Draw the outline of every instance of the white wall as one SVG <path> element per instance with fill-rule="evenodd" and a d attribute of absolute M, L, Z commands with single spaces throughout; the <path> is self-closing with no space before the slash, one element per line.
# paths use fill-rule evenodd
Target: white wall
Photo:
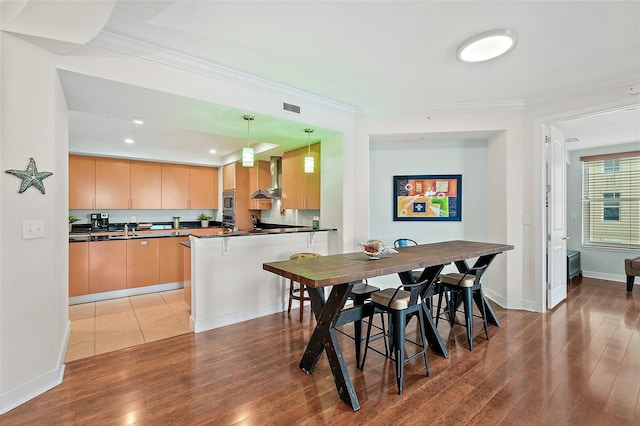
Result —
<path fill-rule="evenodd" d="M 568 155 L 569 163 L 567 167 L 567 222 L 568 238 L 567 249 L 580 252 L 582 272 L 584 276 L 623 282 L 627 282 L 624 270 L 624 259 L 638 256 L 638 250 L 615 248 L 600 248 L 581 245 L 582 235 L 582 164 L 580 160 L 581 156 L 604 154 L 608 153 L 633 151 L 639 149 L 640 141 L 630 144 L 622 144 L 590 149 L 570 151 Z M 571 218 L 573 213 L 576 218 Z"/>
<path fill-rule="evenodd" d="M 487 218 L 485 241 L 514 245 L 514 250 L 504 253 L 497 257 L 487 274 L 486 293 L 500 305 L 511 308 L 522 308 L 524 304 L 522 297 L 522 288 L 527 282 L 527 277 L 523 277 L 522 271 L 523 257 L 522 191 L 520 190 L 522 181 L 522 111 L 444 112 L 435 114 L 431 111 L 415 111 L 403 113 L 392 113 L 369 115 L 357 121 L 356 144 L 355 149 L 358 154 L 354 161 L 355 187 L 366 187 L 375 170 L 370 169 L 371 139 L 379 140 L 399 138 L 406 140 L 410 135 L 430 139 L 437 138 L 441 140 L 458 139 L 472 139 L 482 132 L 488 139 L 486 162 L 487 178 L 486 183 L 488 187 L 485 205 L 490 206 Z M 372 227 L 371 216 L 360 215 L 361 209 L 354 213 L 355 242 L 366 240 Z M 376 191 L 360 191 L 355 193 L 357 206 L 375 205 L 374 198 L 382 196 Z"/>
<path fill-rule="evenodd" d="M 424 140 L 416 139 L 407 141 L 376 141 L 371 143 L 369 155 L 370 167 L 370 175 L 368 188 L 370 204 L 368 208 L 370 221 L 369 238 L 378 239 L 391 246 L 397 238 L 405 237 L 413 239 L 419 243 L 427 243 L 447 240 L 462 239 L 480 241 L 487 241 L 488 217 L 488 140 Z M 462 174 L 462 221 L 393 221 L 393 175 L 427 175 L 429 174 Z M 399 279 L 395 276 L 372 279 L 371 283 L 381 287 L 391 287 L 397 285 Z M 357 250 L 355 244 L 352 249 Z"/>
<path fill-rule="evenodd" d="M 482 241 L 486 240 L 488 209 L 487 161 L 488 145 L 487 140 L 453 140 L 425 141 L 418 140 L 398 142 L 375 142 L 370 145 L 370 168 L 371 172 L 368 189 L 370 198 L 370 223 L 369 238 L 379 239 L 390 245 L 397 238 L 404 237 L 413 239 L 421 243 L 426 243 L 454 239 L 464 239 Z M 421 221 L 393 221 L 393 175 L 427 175 L 430 174 L 462 174 L 462 221 L 443 221 L 439 222 Z"/>
<path fill-rule="evenodd" d="M 61 382 L 64 369 L 63 363 L 68 335 L 68 286 L 67 209 L 68 203 L 67 122 L 66 105 L 50 54 L 8 34 L 0 32 L 2 52 L 1 85 L 2 91 L 0 163 L 3 171 L 9 169 L 26 169 L 30 156 L 35 159 L 39 171 L 51 171 L 54 175 L 44 180 L 45 194 L 33 187 L 18 195 L 20 180 L 12 175 L 0 173 L 1 192 L 0 219 L 0 391 L 0 412 L 4 412 Z M 44 220 L 45 238 L 22 240 L 22 220 Z"/>

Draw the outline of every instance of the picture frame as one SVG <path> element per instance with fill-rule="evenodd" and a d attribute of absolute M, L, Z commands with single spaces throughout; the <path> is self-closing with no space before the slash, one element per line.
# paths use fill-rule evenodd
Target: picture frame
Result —
<path fill-rule="evenodd" d="M 394 197 L 393 202 L 393 221 L 462 221 L 462 175 L 458 174 L 451 175 L 411 175 L 393 176 Z"/>

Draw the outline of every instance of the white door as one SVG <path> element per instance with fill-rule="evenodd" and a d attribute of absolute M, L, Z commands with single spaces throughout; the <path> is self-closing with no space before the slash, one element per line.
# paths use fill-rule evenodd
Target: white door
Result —
<path fill-rule="evenodd" d="M 548 156 L 547 161 L 547 244 L 547 308 L 552 308 L 562 301 L 567 298 L 566 229 L 566 155 L 564 134 L 552 124 L 550 129 L 547 147 Z"/>

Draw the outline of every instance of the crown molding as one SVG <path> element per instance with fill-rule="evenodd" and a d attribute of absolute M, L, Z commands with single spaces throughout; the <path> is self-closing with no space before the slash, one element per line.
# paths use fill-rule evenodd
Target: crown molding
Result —
<path fill-rule="evenodd" d="M 423 113 L 427 112 L 431 114 L 465 112 L 476 112 L 481 111 L 485 112 L 506 111 L 519 111 L 524 109 L 526 103 L 522 100 L 511 100 L 507 101 L 477 102 L 444 103 L 440 104 L 426 104 L 400 107 L 378 108 L 367 108 L 362 111 L 362 115 L 374 115 L 400 113 Z"/>
<path fill-rule="evenodd" d="M 530 107 L 542 105 L 587 95 L 591 95 L 606 91 L 624 88 L 620 94 L 625 94 L 628 86 L 638 83 L 638 75 L 635 71 L 625 74 L 620 74 L 612 77 L 606 81 L 601 81 L 588 84 L 575 85 L 538 96 L 526 100 L 526 106 Z"/>
<path fill-rule="evenodd" d="M 355 117 L 358 111 L 356 107 L 281 84 L 190 56 L 154 45 L 129 38 L 107 31 L 103 31 L 87 44 L 94 46 L 109 49 L 125 54 L 141 58 L 188 71 L 272 95 L 281 97 L 283 102 L 294 103 L 301 106 L 310 105 L 326 110 Z"/>

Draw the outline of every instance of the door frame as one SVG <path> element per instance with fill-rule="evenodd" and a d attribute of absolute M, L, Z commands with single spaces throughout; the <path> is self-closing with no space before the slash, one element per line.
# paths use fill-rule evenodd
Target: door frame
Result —
<path fill-rule="evenodd" d="M 545 129 L 550 129 L 552 125 L 556 125 L 564 121 L 579 118 L 596 115 L 611 111 L 640 106 L 637 99 L 620 99 L 614 102 L 591 105 L 580 109 L 568 110 L 557 113 L 539 117 L 535 121 L 535 135 L 534 139 L 538 145 L 537 156 L 539 160 L 537 167 L 538 201 L 538 215 L 541 225 L 538 230 L 537 253 L 539 257 L 537 276 L 537 282 L 539 298 L 539 312 L 547 312 L 547 262 L 546 258 L 547 242 L 547 231 L 548 223 L 546 201 L 546 183 L 547 179 L 546 172 L 548 158 L 546 153 L 545 136 Z"/>

